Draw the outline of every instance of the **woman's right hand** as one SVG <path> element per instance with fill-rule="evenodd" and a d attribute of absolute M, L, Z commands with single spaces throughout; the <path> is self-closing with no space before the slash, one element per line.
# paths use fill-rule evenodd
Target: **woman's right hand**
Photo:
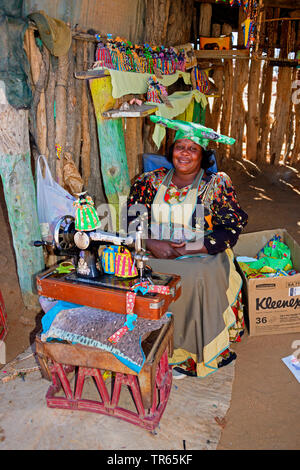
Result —
<path fill-rule="evenodd" d="M 181 254 L 176 250 L 174 242 L 173 244 L 169 241 L 165 240 L 161 240 L 149 239 L 146 242 L 146 249 L 150 251 L 152 255 L 156 258 L 171 259 L 177 258 Z"/>

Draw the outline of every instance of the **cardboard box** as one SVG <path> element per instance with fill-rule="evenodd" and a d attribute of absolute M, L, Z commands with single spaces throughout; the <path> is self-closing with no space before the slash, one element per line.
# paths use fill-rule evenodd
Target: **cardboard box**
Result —
<path fill-rule="evenodd" d="M 240 268 L 240 273 L 244 281 L 244 295 L 246 302 L 246 314 L 248 311 L 249 332 L 250 336 L 293 333 L 300 332 L 300 274 L 296 274 L 292 276 L 273 277 L 246 279 Z M 300 272 L 300 246 L 288 233 L 285 229 L 276 229 L 242 234 L 234 248 L 235 257 L 244 256 L 254 257 L 266 244 L 275 234 L 281 235 L 285 244 L 291 249 L 291 258 L 294 269 Z"/>

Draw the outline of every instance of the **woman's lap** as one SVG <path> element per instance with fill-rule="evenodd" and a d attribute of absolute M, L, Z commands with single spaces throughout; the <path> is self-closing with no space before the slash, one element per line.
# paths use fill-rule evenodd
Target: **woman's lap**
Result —
<path fill-rule="evenodd" d="M 233 270 L 234 269 L 227 252 L 223 252 L 213 256 L 209 255 L 204 257 L 176 260 L 150 259 L 149 263 L 154 271 L 164 273 L 181 275 L 182 291 L 181 297 L 174 303 L 170 305 L 170 310 L 174 315 L 174 348 L 181 348 L 197 356 L 197 362 L 201 362 L 203 358 L 203 349 L 221 335 L 222 336 L 228 327 L 228 322 L 232 321 L 233 316 L 228 316 L 229 306 L 228 293 Z M 227 310 L 227 317 L 223 314 Z"/>

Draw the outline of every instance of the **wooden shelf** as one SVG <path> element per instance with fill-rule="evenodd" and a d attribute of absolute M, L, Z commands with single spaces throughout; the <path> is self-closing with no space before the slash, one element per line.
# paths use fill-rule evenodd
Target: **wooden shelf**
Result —
<path fill-rule="evenodd" d="M 106 118 L 115 119 L 122 117 L 131 117 L 136 118 L 141 117 L 145 117 L 149 115 L 154 113 L 158 109 L 157 106 L 153 105 L 146 105 L 144 104 L 139 106 L 134 104 L 135 105 L 130 105 L 130 109 L 126 110 L 114 109 L 109 110 L 102 113 L 102 116 Z"/>
<path fill-rule="evenodd" d="M 90 70 L 88 71 L 76 72 L 75 74 L 75 78 L 80 79 L 86 79 L 101 78 L 105 77 L 109 75 L 109 72 L 106 70 Z"/>

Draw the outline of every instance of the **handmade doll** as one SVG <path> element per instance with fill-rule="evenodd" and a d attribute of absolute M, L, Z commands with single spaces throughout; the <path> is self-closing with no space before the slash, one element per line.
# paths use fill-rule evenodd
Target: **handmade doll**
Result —
<path fill-rule="evenodd" d="M 75 229 L 79 231 L 90 231 L 100 227 L 101 224 L 98 216 L 96 211 L 94 207 L 94 203 L 91 197 L 86 194 L 86 192 L 82 192 L 77 194 L 79 198 L 73 203 L 76 208 L 75 225 Z"/>

